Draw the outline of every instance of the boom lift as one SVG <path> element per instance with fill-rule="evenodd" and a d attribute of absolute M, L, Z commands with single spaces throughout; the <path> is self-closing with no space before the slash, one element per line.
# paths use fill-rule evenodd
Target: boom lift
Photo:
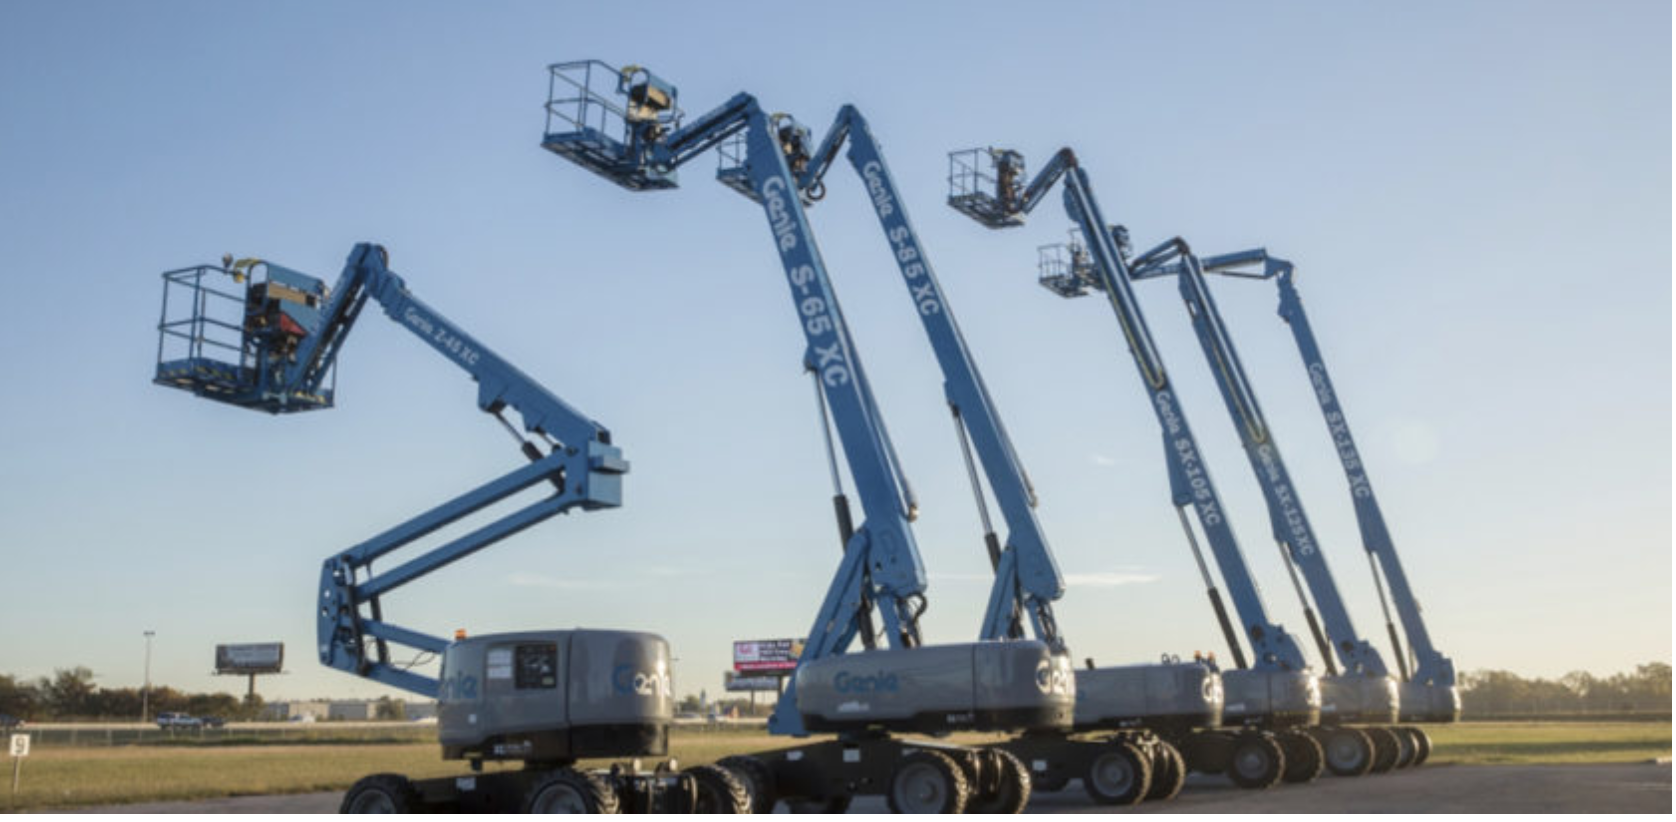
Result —
<path fill-rule="evenodd" d="M 1382 758 L 1367 762 L 1357 745 L 1328 748 L 1328 766 L 1341 776 L 1405 766 L 1415 759 L 1422 746 L 1419 735 L 1387 726 L 1398 720 L 1398 689 L 1379 652 L 1356 632 L 1273 434 L 1202 273 L 1198 259 L 1179 236 L 1131 260 L 1129 271 L 1134 280 L 1174 273 L 1196 336 L 1264 496 L 1273 536 L 1329 674 L 1322 678 L 1324 724 L 1363 724 L 1369 737 L 1392 736 L 1375 744 L 1388 753 L 1394 741 L 1399 754 L 1395 762 Z M 1310 591 L 1307 595 L 1298 578 L 1300 568 Z M 1345 672 L 1341 676 L 1334 665 L 1335 653 Z M 1075 270 L 1071 271 L 1091 283 L 1099 281 Z M 1319 621 L 1311 597 L 1322 613 Z"/>
<path fill-rule="evenodd" d="M 1454 663 L 1434 645 L 1375 496 L 1366 467 L 1353 438 L 1296 285 L 1295 268 L 1291 262 L 1271 256 L 1263 248 L 1204 258 L 1200 268 L 1205 272 L 1246 279 L 1272 279 L 1277 285 L 1280 315 L 1290 329 L 1347 478 L 1357 521 L 1399 667 L 1401 719 L 1406 722 L 1453 722 L 1459 719 L 1460 705 Z M 1401 634 L 1391 615 L 1393 602 L 1402 626 Z M 1402 635 L 1406 634 L 1413 661 L 1403 649 Z M 1156 268 L 1158 274 L 1169 273 L 1171 265 Z M 1152 273 L 1137 271 L 1137 277 Z"/>
<path fill-rule="evenodd" d="M 596 772 L 574 768 L 580 758 L 666 755 L 673 711 L 668 642 L 654 634 L 609 630 L 536 630 L 444 640 L 385 620 L 382 603 L 396 589 L 560 513 L 618 507 L 626 464 L 606 429 L 577 411 L 415 297 L 388 265 L 382 246 L 356 245 L 335 287 L 303 273 L 252 258 L 167 272 L 156 382 L 235 406 L 277 414 L 330 408 L 336 356 L 370 297 L 394 321 L 468 373 L 478 385 L 477 405 L 500 421 L 517 441 L 529 463 L 325 560 L 315 605 L 320 660 L 330 667 L 439 700 L 438 725 L 444 758 L 468 761 L 472 775 L 415 780 L 391 773 L 365 777 L 347 792 L 341 811 L 359 813 L 434 810 L 503 811 L 729 811 L 749 808 L 745 787 L 726 769 L 705 765 L 677 773 L 671 760 L 650 773 L 628 764 Z M 547 484 L 552 493 L 381 573 L 372 572 L 372 562 L 502 500 Z M 440 654 L 440 678 L 411 670 L 422 658 Z M 522 762 L 523 769 L 482 772 L 489 762 Z M 185 290 L 186 303 L 171 316 L 169 292 Z M 419 652 L 413 663 L 396 660 L 392 645 Z M 503 416 L 508 409 L 521 417 L 523 433 Z M 243 293 L 225 289 L 221 276 L 243 285 Z"/>
<path fill-rule="evenodd" d="M 1052 606 L 1064 593 L 1064 582 L 1035 512 L 1036 496 L 906 210 L 906 206 L 866 119 L 854 106 L 844 106 L 798 179 L 805 199 L 818 200 L 825 192 L 824 179 L 847 144 L 847 160 L 861 180 L 944 377 L 944 390 L 965 462 L 995 579 L 979 633 L 982 640 L 1021 640 L 1028 631 L 1059 654 L 1068 654 Z M 1166 726 L 1176 738 L 1194 728 L 1217 727 L 1221 719 L 1221 684 L 1215 666 L 1204 660 L 1076 671 L 1075 731 L 1105 731 L 1101 739 L 1074 738 L 1058 730 L 1028 733 L 998 745 L 1030 765 L 1033 787 L 1060 789 L 1072 778 L 1080 778 L 1092 799 L 1103 804 L 1132 804 L 1147 798 L 1170 798 L 1179 792 L 1187 772 L 1179 751 L 1145 727 Z M 1008 532 L 1004 542 L 996 535 L 978 470 L 980 466 Z"/>
<path fill-rule="evenodd" d="M 1214 771 L 1226 760 L 1228 773 L 1237 783 L 1251 787 L 1269 786 L 1282 777 L 1294 782 L 1311 780 L 1322 770 L 1324 732 L 1305 733 L 1302 729 L 1319 725 L 1321 699 L 1318 682 L 1293 638 L 1270 620 L 1166 372 L 1129 285 L 1124 257 L 1108 232 L 1086 174 L 1070 149 L 1064 148 L 1027 185 L 1023 156 L 1011 150 L 975 149 L 951 153 L 949 204 L 988 228 L 1019 226 L 1059 180 L 1064 179 L 1063 201 L 1069 217 L 1091 238 L 1092 266 L 1108 297 L 1162 429 L 1173 502 L 1238 670 L 1223 671 L 1225 725 L 1272 730 L 1285 755 L 1273 761 L 1256 753 L 1256 745 L 1239 751 L 1232 758 L 1203 755 L 1194 744 L 1183 746 L 1191 768 Z M 1256 659 L 1250 668 L 1184 510 L 1191 505 L 1230 590 Z M 1076 295 L 1057 288 L 1058 280 L 1043 281 L 1066 297 Z"/>
<path fill-rule="evenodd" d="M 771 115 L 745 92 L 684 125 L 675 87 L 638 66 L 619 69 L 591 60 L 552 65 L 544 147 L 632 191 L 675 187 L 678 168 L 712 147 L 721 147 L 720 181 L 763 206 L 807 344 L 803 360 L 816 387 L 827 444 L 843 558 L 816 615 L 795 673 L 768 723 L 771 734 L 799 737 L 833 731 L 839 738 L 723 762 L 748 777 L 759 812 L 783 797 L 796 809 L 841 810 L 854 795 L 885 794 L 893 811 L 1015 810 L 1029 794 L 1022 770 L 997 751 L 891 737 L 898 731 L 1006 730 L 1067 727 L 1072 719 L 1073 683 L 1068 659 L 1044 643 L 1031 641 L 924 646 L 918 621 L 925 609 L 925 575 L 910 524 L 916 509 L 804 212 L 798 177 L 809 161 L 809 132 L 786 115 Z M 834 425 L 865 515 L 853 524 L 830 439 Z M 874 611 L 882 621 L 882 633 L 874 628 Z M 864 650 L 849 652 L 858 639 Z"/>

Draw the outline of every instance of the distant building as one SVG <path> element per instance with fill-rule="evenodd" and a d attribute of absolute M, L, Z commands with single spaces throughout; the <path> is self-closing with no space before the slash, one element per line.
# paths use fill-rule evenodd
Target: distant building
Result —
<path fill-rule="evenodd" d="M 261 715 L 262 719 L 270 721 L 289 721 L 307 718 L 317 721 L 323 721 L 329 717 L 330 703 L 323 701 L 293 701 L 291 702 L 269 702 L 263 708 Z"/>
<path fill-rule="evenodd" d="M 362 700 L 354 701 L 334 701 L 328 704 L 327 719 L 337 721 L 369 721 L 376 718 L 376 702 Z"/>

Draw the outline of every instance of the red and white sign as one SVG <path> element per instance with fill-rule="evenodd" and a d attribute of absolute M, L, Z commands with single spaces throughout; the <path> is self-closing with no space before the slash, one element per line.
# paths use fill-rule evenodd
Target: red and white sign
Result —
<path fill-rule="evenodd" d="M 789 672 L 795 669 L 804 646 L 804 640 L 784 639 L 736 641 L 733 649 L 734 669 L 739 672 Z"/>

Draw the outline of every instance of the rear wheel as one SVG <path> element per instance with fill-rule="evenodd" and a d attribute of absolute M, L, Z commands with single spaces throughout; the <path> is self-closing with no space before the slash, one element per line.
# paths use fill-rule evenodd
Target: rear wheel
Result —
<path fill-rule="evenodd" d="M 903 757 L 891 778 L 887 799 L 890 809 L 896 813 L 933 813 L 954 814 L 963 813 L 969 797 L 969 790 L 965 777 L 960 768 L 949 756 L 933 750 L 918 750 Z"/>
<path fill-rule="evenodd" d="M 523 813 L 540 814 L 577 813 L 584 814 L 614 814 L 620 812 L 616 794 L 605 781 L 597 776 L 570 768 L 559 768 L 538 779 L 527 793 Z"/>
<path fill-rule="evenodd" d="M 1423 729 L 1415 726 L 1405 726 L 1404 730 L 1414 737 L 1416 749 L 1416 756 L 1413 766 L 1419 766 L 1426 761 L 1432 751 L 1432 743 L 1429 737 Z"/>
<path fill-rule="evenodd" d="M 1005 750 L 993 749 L 989 752 L 997 757 L 998 771 L 995 790 L 973 798 L 967 804 L 965 813 L 1004 814 L 1021 814 L 1029 801 L 1032 785 L 1031 776 L 1017 756 Z"/>
<path fill-rule="evenodd" d="M 1374 744 L 1368 735 L 1357 729 L 1339 727 L 1326 731 L 1323 745 L 1327 768 L 1336 776 L 1351 777 L 1366 775 L 1372 767 L 1374 762 Z"/>
<path fill-rule="evenodd" d="M 1133 805 L 1143 800 L 1149 790 L 1152 775 L 1150 759 L 1137 746 L 1127 740 L 1115 739 L 1108 743 L 1091 760 L 1083 778 L 1085 791 L 1096 803 L 1106 805 Z"/>
<path fill-rule="evenodd" d="M 1285 759 L 1280 745 L 1272 736 L 1255 732 L 1245 732 L 1238 735 L 1227 763 L 1226 771 L 1231 781 L 1239 787 L 1249 789 L 1267 789 L 1279 783 L 1283 775 Z"/>
<path fill-rule="evenodd" d="M 1185 783 L 1187 772 L 1185 761 L 1180 751 L 1167 741 L 1158 740 L 1154 746 L 1153 769 L 1150 786 L 1145 796 L 1145 801 L 1164 801 L 1172 799 L 1178 795 Z"/>
<path fill-rule="evenodd" d="M 1418 753 L 1416 740 L 1402 727 L 1389 727 L 1390 731 L 1397 741 L 1399 754 L 1395 767 L 1399 769 L 1405 769 L 1414 764 Z"/>
<path fill-rule="evenodd" d="M 731 770 L 745 785 L 751 798 L 751 812 L 757 814 L 771 813 L 776 801 L 775 787 L 772 769 L 766 763 L 755 757 L 746 755 L 733 755 L 721 759 L 716 764 L 721 767 Z"/>
<path fill-rule="evenodd" d="M 1282 747 L 1285 758 L 1283 776 L 1284 782 L 1296 784 L 1309 782 L 1319 777 L 1324 768 L 1324 755 L 1320 745 L 1315 739 L 1302 731 L 1290 730 L 1279 734 L 1278 739 Z"/>
<path fill-rule="evenodd" d="M 695 780 L 697 798 L 693 812 L 707 814 L 748 814 L 753 812 L 752 797 L 744 782 L 731 771 L 718 765 L 702 765 L 689 768 L 682 772 Z"/>
<path fill-rule="evenodd" d="M 1388 773 L 1395 767 L 1400 755 L 1399 744 L 1394 733 L 1388 727 L 1376 726 L 1363 729 L 1364 733 L 1370 738 L 1374 747 L 1374 756 L 1370 772 L 1376 774 Z"/>
<path fill-rule="evenodd" d="M 389 814 L 412 813 L 420 810 L 420 799 L 417 790 L 406 777 L 395 774 L 375 774 L 358 780 L 346 793 L 340 807 L 339 814 Z"/>

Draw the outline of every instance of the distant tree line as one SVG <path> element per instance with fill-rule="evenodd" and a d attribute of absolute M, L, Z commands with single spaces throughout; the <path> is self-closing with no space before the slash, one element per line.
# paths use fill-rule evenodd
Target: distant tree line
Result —
<path fill-rule="evenodd" d="M 1554 680 L 1525 678 L 1507 671 L 1483 670 L 1468 672 L 1459 678 L 1465 718 L 1492 718 L 1500 716 L 1576 714 L 1623 714 L 1670 713 L 1672 702 L 1672 667 L 1668 663 L 1652 662 L 1637 666 L 1634 671 L 1602 677 L 1583 671 L 1574 671 Z"/>
<path fill-rule="evenodd" d="M 167 686 L 153 685 L 145 698 L 140 688 L 101 688 L 94 683 L 95 674 L 88 667 L 56 669 L 53 676 L 40 678 L 32 682 L 8 674 L 0 674 L 0 712 L 33 722 L 77 720 L 140 720 L 143 700 L 148 704 L 149 718 L 160 712 L 177 712 L 200 716 L 216 716 L 231 720 L 255 719 L 264 705 L 260 697 L 247 701 L 228 693 L 189 694 Z"/>

